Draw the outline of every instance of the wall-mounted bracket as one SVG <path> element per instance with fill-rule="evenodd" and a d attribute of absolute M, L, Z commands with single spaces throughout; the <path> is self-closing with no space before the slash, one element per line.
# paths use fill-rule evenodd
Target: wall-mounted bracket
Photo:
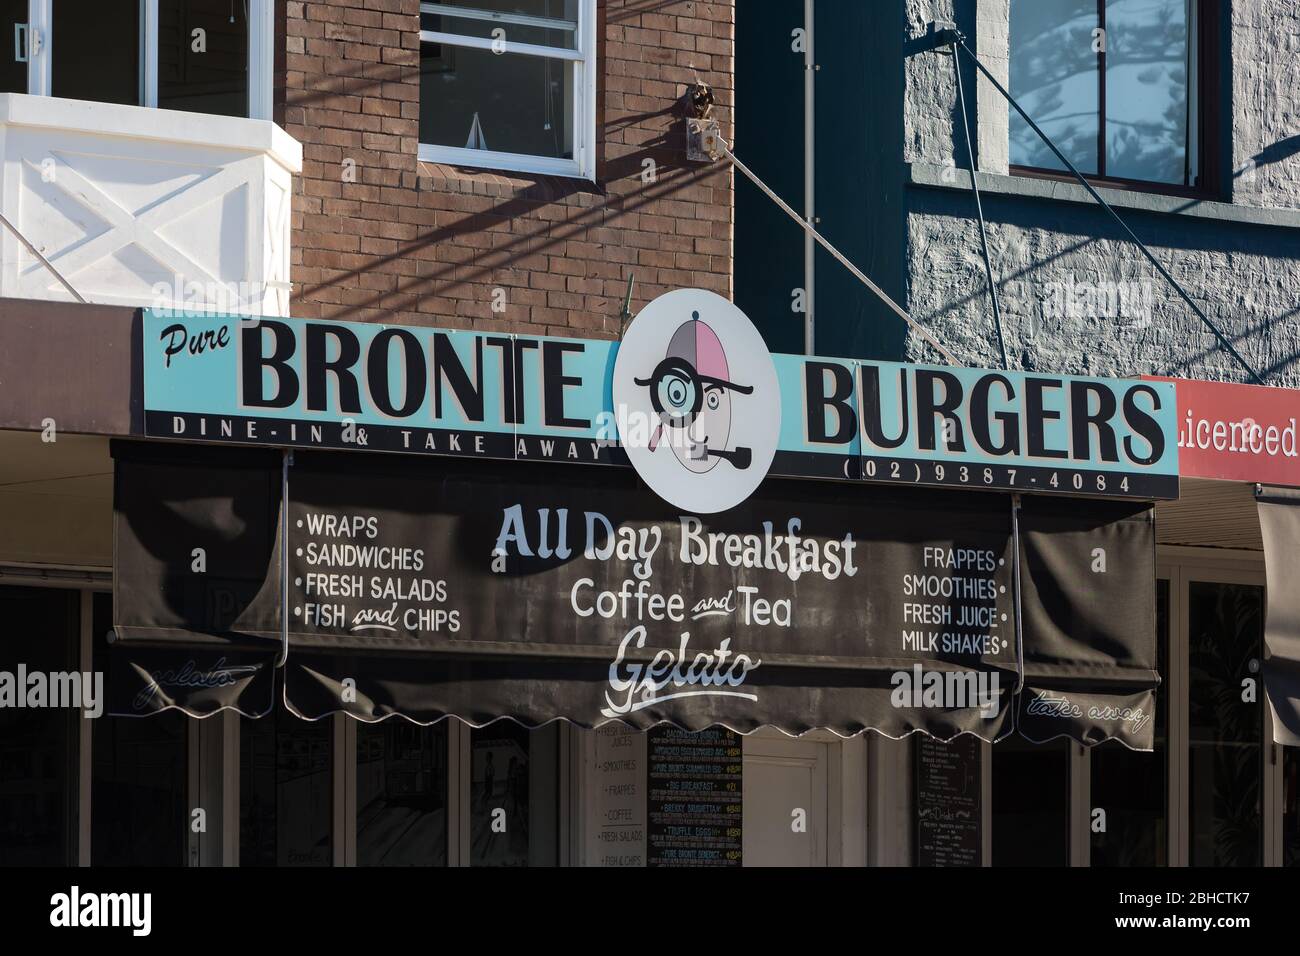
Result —
<path fill-rule="evenodd" d="M 687 161 L 704 163 L 717 161 L 723 155 L 721 146 L 720 127 L 717 120 L 708 118 L 688 118 L 687 123 Z"/>

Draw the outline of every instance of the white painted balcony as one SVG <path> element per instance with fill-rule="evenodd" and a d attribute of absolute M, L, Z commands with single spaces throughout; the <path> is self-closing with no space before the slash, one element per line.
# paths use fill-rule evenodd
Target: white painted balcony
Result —
<path fill-rule="evenodd" d="M 270 121 L 18 94 L 0 94 L 0 213 L 90 303 L 179 308 L 280 316 L 289 315 L 290 214 L 293 174 L 302 171 L 302 145 Z M 76 301 L 60 281 L 8 228 L 0 227 L 0 297 Z"/>

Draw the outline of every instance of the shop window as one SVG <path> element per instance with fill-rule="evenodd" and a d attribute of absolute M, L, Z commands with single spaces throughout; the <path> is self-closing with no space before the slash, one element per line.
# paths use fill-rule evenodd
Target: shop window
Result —
<path fill-rule="evenodd" d="M 247 866 L 329 866 L 333 864 L 333 795 L 332 724 L 330 719 L 313 722 L 301 719 L 277 705 L 268 715 L 257 719 L 240 718 L 240 864 Z"/>
<path fill-rule="evenodd" d="M 1189 863 L 1193 866 L 1257 866 L 1262 864 L 1262 833 L 1263 715 L 1259 673 L 1262 651 L 1263 589 L 1259 586 L 1191 581 L 1188 588 L 1189 683 Z"/>
<path fill-rule="evenodd" d="M 273 48 L 272 0 L 101 0 L 92 7 L 81 0 L 0 0 L 4 50 L 4 69 L 0 73 L 0 91 L 28 92 L 88 101 L 161 107 L 165 109 L 270 119 Z"/>
<path fill-rule="evenodd" d="M 75 865 L 76 785 L 77 735 L 82 717 L 78 708 L 36 707 L 0 707 L 0 864 L 11 866 Z M 16 675 L 21 664 L 28 675 L 81 671 L 78 655 L 78 592 L 52 589 L 0 588 L 0 670 Z"/>
<path fill-rule="evenodd" d="M 1196 189 L 1208 181 L 1202 162 L 1201 129 L 1214 89 L 1201 78 L 1212 75 L 1214 18 L 1212 7 L 1197 0 L 1011 0 L 1009 50 L 1010 93 L 1082 173 L 1103 180 L 1177 190 Z M 1020 171 L 1064 172 L 1065 168 L 1013 108 L 1009 112 L 1010 163 Z"/>
<path fill-rule="evenodd" d="M 426 728 L 395 717 L 376 724 L 357 723 L 356 828 L 357 863 L 364 866 L 446 866 L 448 861 L 448 733 L 446 721 Z"/>
<path fill-rule="evenodd" d="M 1070 745 L 1064 738 L 1039 745 L 1014 736 L 992 745 L 992 854 L 994 866 L 1068 866 L 1070 861 Z"/>
<path fill-rule="evenodd" d="M 595 69 L 594 0 L 450 0 L 444 3 L 421 3 L 419 158 L 428 161 L 529 172 L 593 178 Z"/>
<path fill-rule="evenodd" d="M 1153 751 L 1148 753 L 1130 750 L 1117 740 L 1106 741 L 1090 751 L 1091 866 L 1162 866 L 1168 863 L 1168 661 L 1170 581 L 1159 578 L 1156 591 L 1157 645 L 1157 668 L 1163 680 L 1156 697 Z"/>
<path fill-rule="evenodd" d="M 470 865 L 475 866 L 556 866 L 559 858 L 559 726 L 555 723 L 531 731 L 510 720 L 499 720 L 471 731 L 470 784 Z"/>
<path fill-rule="evenodd" d="M 94 866 L 179 866 L 185 863 L 186 842 L 187 718 L 177 710 L 140 718 L 102 716 L 93 722 L 92 765 L 91 861 Z M 94 670 L 108 676 L 108 646 L 106 636 L 112 626 L 112 598 L 107 594 L 94 594 L 92 625 Z"/>
<path fill-rule="evenodd" d="M 1300 748 L 1292 747 L 1283 747 L 1283 865 L 1287 867 L 1300 867 Z"/>

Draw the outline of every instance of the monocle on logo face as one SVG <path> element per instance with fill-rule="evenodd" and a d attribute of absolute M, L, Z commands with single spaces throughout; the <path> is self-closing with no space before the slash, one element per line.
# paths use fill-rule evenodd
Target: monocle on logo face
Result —
<path fill-rule="evenodd" d="M 618 350 L 613 377 L 613 399 L 621 442 L 637 472 L 658 495 L 681 509 L 699 513 L 718 513 L 741 503 L 759 486 L 771 466 L 780 430 L 780 396 L 775 367 L 761 336 L 741 310 L 725 299 L 709 291 L 688 289 L 671 291 L 648 304 L 629 325 Z"/>

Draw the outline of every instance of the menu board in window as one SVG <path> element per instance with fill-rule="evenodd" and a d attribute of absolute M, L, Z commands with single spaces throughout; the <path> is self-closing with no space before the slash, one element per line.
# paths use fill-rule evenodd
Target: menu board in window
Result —
<path fill-rule="evenodd" d="M 917 739 L 915 751 L 916 865 L 938 867 L 978 867 L 982 861 L 982 784 L 980 768 L 980 741 L 971 735 L 962 735 L 947 743 L 922 736 Z"/>
<path fill-rule="evenodd" d="M 656 867 L 737 867 L 742 864 L 742 737 L 738 734 L 721 726 L 694 733 L 670 727 L 659 727 L 648 731 L 648 828 L 647 866 Z"/>

